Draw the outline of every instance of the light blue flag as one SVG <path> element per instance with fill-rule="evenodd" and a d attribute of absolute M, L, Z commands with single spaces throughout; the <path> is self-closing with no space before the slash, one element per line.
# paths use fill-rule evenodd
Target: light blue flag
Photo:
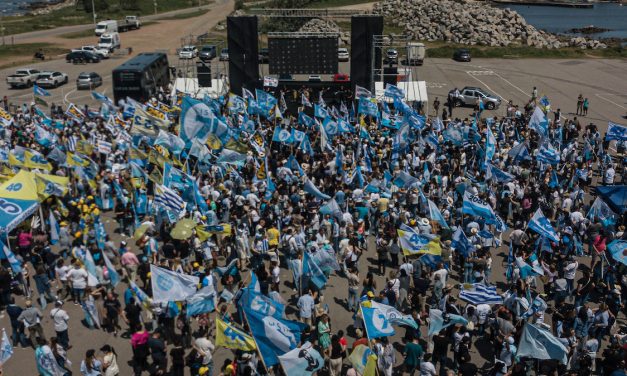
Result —
<path fill-rule="evenodd" d="M 486 180 L 494 179 L 497 183 L 506 183 L 514 180 L 515 178 L 513 175 L 499 169 L 492 164 L 488 163 L 486 171 Z"/>
<path fill-rule="evenodd" d="M 13 347 L 10 341 L 9 340 L 4 328 L 2 330 L 2 339 L 0 343 L 0 364 L 5 364 L 8 359 L 13 355 Z"/>
<path fill-rule="evenodd" d="M 543 138 L 548 135 L 548 121 L 545 115 L 540 106 L 536 106 L 534 111 L 529 121 L 528 126 L 533 129 Z"/>
<path fill-rule="evenodd" d="M 291 130 L 292 136 L 292 142 L 295 143 L 299 144 L 303 141 L 306 136 L 306 133 L 295 129 L 293 129 Z"/>
<path fill-rule="evenodd" d="M 307 193 L 308 193 L 319 199 L 324 200 L 329 200 L 332 198 L 331 197 L 323 193 L 313 184 L 309 178 L 307 178 L 304 184 L 303 190 Z"/>
<path fill-rule="evenodd" d="M 130 287 L 133 294 L 136 297 L 137 301 L 146 307 L 148 307 L 151 301 L 151 299 L 139 286 L 135 285 L 137 284 L 133 281 L 130 282 Z"/>
<path fill-rule="evenodd" d="M 51 96 L 51 93 L 41 87 L 37 85 L 33 85 L 33 94 L 36 96 Z"/>
<path fill-rule="evenodd" d="M 77 251 L 76 254 L 84 266 L 88 274 L 88 286 L 97 286 L 99 283 L 97 276 L 97 271 L 95 263 L 92 255 L 89 249 L 80 247 Z"/>
<path fill-rule="evenodd" d="M 323 126 L 325 131 L 327 135 L 332 137 L 333 136 L 337 135 L 339 133 L 338 124 L 335 120 L 329 116 L 327 116 L 323 121 Z"/>
<path fill-rule="evenodd" d="M 390 84 L 386 84 L 385 90 L 384 92 L 384 96 L 391 98 L 395 98 L 397 97 L 402 99 L 405 98 L 405 91 L 399 88 L 395 85 Z"/>
<path fill-rule="evenodd" d="M 602 222 L 604 226 L 610 226 L 616 224 L 619 218 L 617 214 L 599 197 L 597 197 L 592 205 L 589 210 L 586 217 L 592 220 L 594 217 L 598 217 Z"/>
<path fill-rule="evenodd" d="M 606 134 L 606 140 L 610 141 L 613 140 L 623 141 L 627 141 L 627 126 L 626 126 L 611 122 L 608 122 L 608 126 Z"/>
<path fill-rule="evenodd" d="M 179 156 L 185 147 L 185 142 L 179 137 L 171 133 L 163 131 L 164 130 L 159 130 L 159 133 L 156 138 L 154 144 L 159 145 L 167 149 L 175 155 Z"/>
<path fill-rule="evenodd" d="M 342 217 L 342 212 L 336 200 L 332 199 L 328 201 L 325 205 L 321 206 L 319 210 L 321 214 L 334 216 L 340 218 Z"/>
<path fill-rule="evenodd" d="M 315 372 L 321 369 L 324 365 L 324 360 L 318 351 L 308 342 L 306 342 L 300 347 L 294 349 L 278 357 L 286 376 L 310 376 Z"/>
<path fill-rule="evenodd" d="M 36 141 L 41 145 L 45 147 L 47 147 L 54 143 L 56 137 L 51 133 L 41 126 L 39 125 L 35 125 L 35 133 Z"/>
<path fill-rule="evenodd" d="M 373 301 L 371 301 L 371 307 L 377 310 L 384 315 L 387 320 L 391 323 L 397 325 L 408 326 L 418 330 L 418 325 L 414 318 L 410 315 L 403 314 L 394 307 Z"/>
<path fill-rule="evenodd" d="M 618 240 L 613 240 L 613 241 L 607 245 L 607 249 L 612 256 L 616 261 L 620 262 L 625 265 L 627 265 L 627 240 Z"/>
<path fill-rule="evenodd" d="M 50 236 L 50 241 L 52 245 L 58 244 L 59 238 L 60 227 L 54 215 L 52 210 L 51 209 L 49 214 Z"/>
<path fill-rule="evenodd" d="M 433 201 L 429 200 L 428 201 L 430 216 L 431 220 L 437 221 L 443 228 L 447 228 L 448 229 L 449 227 L 441 212 L 437 206 Z"/>
<path fill-rule="evenodd" d="M 172 301 L 182 301 L 190 297 L 196 293 L 196 287 L 200 281 L 198 277 L 176 272 L 156 266 L 151 264 L 150 268 L 151 276 L 151 283 L 153 294 L 153 301 L 158 303 Z"/>
<path fill-rule="evenodd" d="M 383 337 L 394 336 L 395 335 L 395 331 L 389 320 L 387 319 L 385 314 L 380 310 L 373 308 L 367 308 L 362 305 L 361 307 L 363 319 L 366 331 L 367 337 L 370 339 Z"/>
<path fill-rule="evenodd" d="M 373 101 L 372 99 L 360 97 L 359 99 L 358 106 L 358 113 L 376 117 L 378 116 L 378 109 L 376 101 Z"/>
<path fill-rule="evenodd" d="M 314 119 L 307 115 L 303 112 L 299 112 L 298 115 L 298 123 L 304 125 L 308 127 L 313 127 L 313 126 L 315 123 Z"/>
<path fill-rule="evenodd" d="M 462 131 L 453 125 L 449 125 L 442 133 L 443 139 L 452 143 L 457 146 L 461 146 L 463 143 L 464 138 L 463 135 Z"/>
<path fill-rule="evenodd" d="M 311 282 L 315 284 L 318 289 L 323 289 L 327 282 L 327 278 L 322 270 L 314 261 L 310 256 L 309 252 L 305 252 L 303 258 L 303 275 L 308 277 Z"/>
<path fill-rule="evenodd" d="M 453 249 L 461 254 L 466 257 L 476 250 L 474 245 L 471 244 L 461 227 L 458 227 L 454 234 L 453 233 L 451 245 Z"/>
<path fill-rule="evenodd" d="M 313 147 L 312 149 L 311 143 L 308 136 L 306 135 L 302 142 L 300 143 L 299 148 L 301 150 L 305 153 L 309 154 L 311 156 L 315 155 L 314 154 Z"/>
<path fill-rule="evenodd" d="M 408 188 L 419 182 L 419 180 L 408 173 L 403 171 L 401 171 L 397 177 L 393 179 L 393 184 L 399 187 L 400 188 Z"/>
<path fill-rule="evenodd" d="M 106 254 L 106 252 L 102 252 L 101 254 L 102 254 L 107 272 L 112 286 L 115 287 L 119 284 L 120 280 L 121 280 L 119 274 L 114 266 Z"/>
<path fill-rule="evenodd" d="M 549 221 L 543 214 L 541 209 L 538 208 L 531 219 L 528 225 L 529 228 L 535 231 L 542 236 L 546 237 L 554 242 L 559 242 L 560 238 L 556 231 L 554 230 Z"/>
<path fill-rule="evenodd" d="M 485 158 L 486 164 L 491 162 L 494 155 L 496 151 L 496 140 L 490 127 L 487 127 L 486 143 Z"/>
<path fill-rule="evenodd" d="M 110 106 L 113 106 L 113 103 L 110 98 L 109 99 L 106 95 L 96 92 L 97 91 L 92 91 L 91 94 L 92 98 L 104 104 L 106 104 Z"/>
<path fill-rule="evenodd" d="M 15 255 L 7 245 L 0 239 L 0 246 L 2 246 L 2 254 L 0 254 L 0 259 L 6 259 L 9 263 L 13 272 L 17 274 L 22 272 L 22 263 Z"/>
<path fill-rule="evenodd" d="M 186 311 L 186 315 L 188 318 L 194 316 L 214 311 L 215 310 L 217 297 L 216 292 L 214 288 L 210 286 L 206 286 L 201 289 L 193 295 L 186 299 L 187 307 Z"/>
<path fill-rule="evenodd" d="M 483 283 L 475 283 L 470 286 L 463 284 L 459 296 L 459 298 L 470 303 L 475 305 L 482 304 L 503 304 L 503 298 L 498 294 L 496 290 L 496 286 L 492 285 L 488 286 Z"/>
<path fill-rule="evenodd" d="M 296 348 L 300 344 L 301 334 L 306 326 L 305 324 L 261 314 L 245 305 L 244 310 L 249 325 L 250 331 L 256 341 L 260 353 L 266 366 L 270 367 L 279 363 L 278 356 L 283 355 Z"/>
<path fill-rule="evenodd" d="M 270 94 L 262 90 L 256 89 L 255 91 L 258 104 L 264 112 L 263 115 L 269 118 L 278 102 L 276 98 Z"/>
<path fill-rule="evenodd" d="M 223 149 L 220 155 L 216 161 L 218 163 L 224 163 L 238 165 L 243 165 L 246 159 L 247 159 L 247 155 L 228 149 Z"/>
<path fill-rule="evenodd" d="M 336 258 L 335 253 L 331 247 L 326 245 L 316 251 L 309 252 L 309 256 L 313 262 L 315 264 L 321 269 L 323 273 L 329 274 L 335 271 L 340 270 L 340 266 Z"/>
<path fill-rule="evenodd" d="M 567 364 L 569 351 L 560 340 L 549 331 L 536 326 L 530 323 L 526 323 L 521 336 L 516 355 L 517 358 L 527 357 L 528 358 L 544 360 L 553 359 L 559 360 L 563 364 Z"/>
<path fill-rule="evenodd" d="M 274 142 L 278 142 L 288 144 L 294 143 L 294 139 L 291 132 L 288 130 L 277 126 L 274 130 L 272 141 Z"/>
<path fill-rule="evenodd" d="M 536 158 L 539 162 L 546 163 L 552 165 L 557 165 L 560 161 L 560 155 L 558 151 L 551 147 L 547 145 L 542 145 L 538 151 Z"/>
<path fill-rule="evenodd" d="M 531 157 L 525 144 L 525 143 L 522 142 L 512 148 L 508 153 L 509 156 L 513 159 L 514 163 L 515 163 L 526 160 L 531 160 Z"/>
<path fill-rule="evenodd" d="M 327 109 L 317 104 L 314 104 L 314 116 L 320 118 L 325 119 L 330 116 L 329 115 Z"/>
<path fill-rule="evenodd" d="M 469 322 L 461 316 L 453 314 L 443 314 L 441 310 L 435 309 L 433 308 L 429 310 L 429 322 L 428 337 L 438 333 L 442 330 L 450 326 L 455 325 L 465 325 Z"/>
<path fill-rule="evenodd" d="M 273 317 L 279 319 L 285 318 L 285 305 L 282 304 L 268 297 L 249 285 L 247 288 L 242 289 L 242 293 L 239 298 L 238 303 L 240 307 L 244 307 L 248 310 L 253 311 L 260 315 Z"/>
<path fill-rule="evenodd" d="M 471 194 L 467 189 L 464 193 L 462 213 L 481 217 L 487 220 L 487 222 L 495 225 L 496 229 L 500 232 L 506 231 L 507 226 L 503 220 L 496 214 L 488 203 L 482 200 L 478 196 Z"/>
<path fill-rule="evenodd" d="M 195 138 L 199 138 L 202 143 L 205 143 L 210 133 L 221 139 L 228 135 L 228 128 L 226 124 L 217 118 L 213 111 L 205 102 L 185 96 L 183 99 L 181 107 L 179 136 L 187 145 Z"/>
<path fill-rule="evenodd" d="M 354 128 L 351 126 L 349 122 L 343 119 L 338 119 L 337 122 L 338 127 L 338 131 L 341 133 L 350 133 L 354 132 Z"/>
<path fill-rule="evenodd" d="M 228 99 L 227 106 L 228 111 L 232 114 L 241 113 L 245 113 L 246 111 L 246 103 L 245 99 L 232 93 L 229 93 Z"/>
<path fill-rule="evenodd" d="M 51 376 L 55 376 L 62 375 L 66 374 L 66 370 L 62 369 L 56 360 L 54 355 L 52 351 L 44 351 L 44 346 L 38 346 L 35 351 L 35 355 L 38 372 L 40 375 Z"/>

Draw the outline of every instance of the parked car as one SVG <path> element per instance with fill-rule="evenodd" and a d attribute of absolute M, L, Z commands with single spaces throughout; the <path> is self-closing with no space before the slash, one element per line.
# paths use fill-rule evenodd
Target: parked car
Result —
<path fill-rule="evenodd" d="M 178 55 L 180 59 L 193 59 L 197 57 L 198 55 L 198 51 L 196 47 L 197 46 L 189 45 L 187 46 L 183 46 L 179 52 Z"/>
<path fill-rule="evenodd" d="M 259 57 L 258 62 L 263 64 L 269 62 L 269 52 L 268 48 L 261 48 L 259 51 Z"/>
<path fill-rule="evenodd" d="M 86 51 L 80 50 L 82 51 L 73 51 L 66 55 L 66 61 L 71 62 L 75 64 L 80 63 L 97 63 L 101 61 L 100 57 L 92 52 Z"/>
<path fill-rule="evenodd" d="M 497 109 L 501 103 L 501 98 L 480 88 L 474 87 L 465 87 L 456 94 L 457 89 L 453 89 L 448 93 L 455 98 L 454 100 L 455 106 L 461 107 L 462 106 L 475 106 L 477 102 L 477 99 L 481 99 L 484 104 L 484 107 L 489 110 Z"/>
<path fill-rule="evenodd" d="M 229 61 L 229 55 L 228 48 L 223 48 L 221 51 L 219 58 L 220 61 Z"/>
<path fill-rule="evenodd" d="M 27 68 L 28 69 L 19 69 L 13 74 L 8 76 L 6 80 L 8 85 L 12 88 L 25 87 L 29 87 L 33 85 L 39 77 L 41 72 L 39 70 Z"/>
<path fill-rule="evenodd" d="M 322 79 L 320 75 L 309 75 L 308 80 L 310 82 L 322 82 Z"/>
<path fill-rule="evenodd" d="M 57 71 L 52 72 L 42 72 L 36 82 L 37 85 L 41 87 L 57 87 L 64 84 L 68 83 L 68 78 L 67 74 Z"/>
<path fill-rule="evenodd" d="M 103 83 L 102 77 L 96 72 L 81 72 L 77 78 L 76 82 L 78 91 L 79 90 L 85 89 L 89 90 L 93 89 L 102 85 Z"/>
<path fill-rule="evenodd" d="M 348 62 L 350 57 L 349 54 L 348 49 L 346 48 L 338 48 L 338 61 L 341 62 Z"/>
<path fill-rule="evenodd" d="M 205 45 L 200 48 L 199 56 L 200 60 L 205 61 L 209 61 L 217 57 L 217 50 L 216 46 L 212 45 Z"/>
<path fill-rule="evenodd" d="M 338 74 L 333 75 L 333 82 L 349 82 L 350 80 L 350 79 L 349 75 L 341 73 L 336 73 Z"/>
<path fill-rule="evenodd" d="M 92 45 L 89 45 L 85 46 L 80 47 L 82 48 L 77 49 L 73 49 L 72 52 L 77 51 L 88 51 L 100 56 L 101 59 L 105 59 L 109 58 L 110 54 L 109 50 L 105 48 L 100 48 L 97 46 Z"/>
<path fill-rule="evenodd" d="M 456 51 L 455 49 L 453 56 L 453 60 L 459 61 L 462 62 L 470 62 L 471 60 L 471 56 L 469 50 L 465 49 L 457 49 Z"/>
<path fill-rule="evenodd" d="M 385 63 L 396 63 L 398 59 L 398 52 L 396 49 L 390 48 L 391 49 L 387 49 L 385 57 Z"/>

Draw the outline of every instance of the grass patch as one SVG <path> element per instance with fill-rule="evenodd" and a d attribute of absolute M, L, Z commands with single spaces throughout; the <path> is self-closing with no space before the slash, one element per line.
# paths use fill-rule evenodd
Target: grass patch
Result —
<path fill-rule="evenodd" d="M 94 30 L 91 27 L 90 29 L 74 32 L 69 33 L 60 35 L 61 38 L 70 39 L 78 39 L 87 37 L 91 37 L 95 36 Z"/>
<path fill-rule="evenodd" d="M 53 57 L 60 54 L 68 52 L 68 50 L 49 43 L 30 43 L 26 44 L 20 44 L 8 45 L 0 46 L 0 59 L 11 57 L 20 56 L 32 56 L 41 49 L 43 51 L 47 58 Z"/>
<path fill-rule="evenodd" d="M 464 48 L 469 50 L 472 58 L 585 58 L 589 57 L 610 58 L 627 58 L 627 49 L 616 46 L 605 49 L 593 50 L 585 50 L 572 47 L 568 47 L 557 49 L 539 49 L 527 46 L 498 47 L 482 46 L 470 46 L 451 44 L 446 44 L 442 42 L 435 42 L 433 43 L 427 42 L 426 57 L 443 58 L 451 58 L 455 50 L 459 48 Z"/>
<path fill-rule="evenodd" d="M 176 20 L 187 19 L 197 17 L 205 14 L 209 12 L 208 8 L 203 10 L 198 10 L 186 13 L 183 13 L 175 15 L 160 18 L 157 19 L 161 21 L 166 20 Z"/>
<path fill-rule="evenodd" d="M 34 16 L 29 15 L 21 16 L 4 17 L 3 21 L 6 35 L 21 33 L 40 30 L 46 30 L 62 26 L 85 24 L 93 23 L 92 12 L 87 12 L 81 7 L 70 6 L 53 11 L 49 14 Z M 109 19 L 122 19 L 127 15 L 134 15 L 143 16 L 155 14 L 154 0 L 113 0 L 107 2 L 109 9 L 97 11 L 98 18 L 97 21 Z M 199 0 L 157 0 L 157 12 L 161 13 L 186 8 L 197 7 L 199 4 Z M 213 1 L 207 0 L 200 0 L 200 5 L 207 5 Z"/>
<path fill-rule="evenodd" d="M 317 9 L 322 8 L 329 8 L 347 6 L 353 5 L 373 2 L 373 0 L 319 0 L 311 3 L 306 6 L 308 8 L 313 8 Z"/>

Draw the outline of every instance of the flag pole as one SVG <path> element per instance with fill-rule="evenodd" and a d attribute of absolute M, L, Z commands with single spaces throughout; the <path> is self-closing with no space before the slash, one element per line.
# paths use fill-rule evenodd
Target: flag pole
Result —
<path fill-rule="evenodd" d="M 362 322 L 364 325 L 364 329 L 368 342 L 368 346 L 372 351 L 371 341 L 368 332 L 367 326 L 365 322 L 362 306 L 363 303 L 360 303 L 359 306 L 360 311 L 362 320 Z"/>
<path fill-rule="evenodd" d="M 251 336 L 255 344 L 257 352 L 263 365 L 267 372 L 269 371 L 262 354 L 259 346 L 253 333 L 252 332 L 250 325 L 247 318 L 246 311 L 245 309 L 240 310 L 242 311 L 243 317 L 247 327 L 251 334 Z M 285 374 L 287 374 L 287 371 L 286 373 L 284 369 Z"/>

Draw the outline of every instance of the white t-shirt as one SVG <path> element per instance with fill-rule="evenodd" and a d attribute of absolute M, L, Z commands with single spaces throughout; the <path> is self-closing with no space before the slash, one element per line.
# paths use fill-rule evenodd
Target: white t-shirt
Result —
<path fill-rule="evenodd" d="M 195 339 L 195 344 L 198 349 L 204 353 L 203 364 L 204 366 L 212 361 L 212 352 L 215 348 L 213 344 L 209 339 L 202 337 Z"/>
<path fill-rule="evenodd" d="M 65 265 L 64 265 L 60 267 L 55 267 L 55 273 L 59 280 L 63 281 L 67 281 L 67 275 L 70 269 L 69 266 Z"/>
<path fill-rule="evenodd" d="M 275 282 L 277 285 L 280 281 L 280 270 L 279 266 L 275 266 L 272 270 L 272 278 L 274 284 Z"/>
<path fill-rule="evenodd" d="M 87 287 L 88 275 L 87 271 L 82 268 L 77 269 L 75 268 L 70 270 L 67 274 L 68 279 L 72 282 L 72 287 L 78 289 L 84 289 Z"/>
<path fill-rule="evenodd" d="M 69 319 L 69 315 L 63 309 L 54 307 L 51 311 L 50 315 L 53 320 L 54 324 L 54 328 L 56 332 L 60 332 L 68 329 L 67 323 Z"/>
<path fill-rule="evenodd" d="M 420 376 L 433 376 L 437 375 L 435 367 L 432 362 L 424 361 L 420 363 Z"/>

